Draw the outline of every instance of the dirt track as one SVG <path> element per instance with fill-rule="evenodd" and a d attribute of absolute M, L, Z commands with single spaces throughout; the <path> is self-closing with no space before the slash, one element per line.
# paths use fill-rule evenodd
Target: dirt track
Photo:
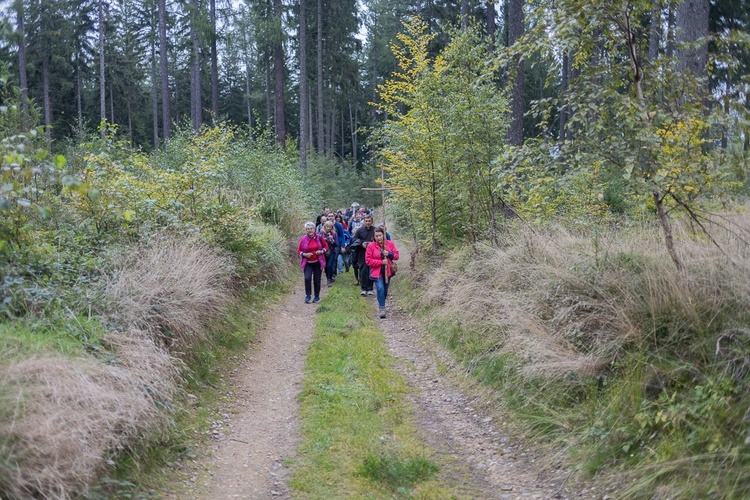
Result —
<path fill-rule="evenodd" d="M 303 294 L 301 282 L 270 314 L 269 323 L 259 334 L 240 366 L 232 373 L 226 403 L 214 420 L 209 451 L 191 463 L 181 464 L 182 478 L 166 496 L 171 498 L 246 499 L 291 498 L 286 482 L 289 470 L 285 461 L 293 456 L 299 438 L 298 405 L 296 397 L 300 389 L 307 346 L 311 340 L 315 305 L 303 304 Z M 468 498 L 603 498 L 605 492 L 593 490 L 570 491 L 568 481 L 570 473 L 546 459 L 544 468 L 533 450 L 526 449 L 499 416 L 489 414 L 479 397 L 467 395 L 462 375 L 450 369 L 440 374 L 436 366 L 451 366 L 452 360 L 397 307 L 391 305 L 389 317 L 381 321 L 391 354 L 398 360 L 397 366 L 407 379 L 411 388 L 410 395 L 421 437 L 438 453 L 443 479 L 459 486 L 462 495 Z M 341 278 L 335 286 L 350 286 L 350 274 Z M 374 297 L 362 297 L 373 302 L 373 316 L 376 310 Z M 352 294 L 359 290 L 352 286 Z"/>

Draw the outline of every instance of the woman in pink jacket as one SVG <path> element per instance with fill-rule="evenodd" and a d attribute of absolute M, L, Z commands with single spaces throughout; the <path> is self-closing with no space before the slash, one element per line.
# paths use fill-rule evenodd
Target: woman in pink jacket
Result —
<path fill-rule="evenodd" d="M 326 263 L 326 255 L 328 251 L 328 247 L 326 241 L 315 230 L 315 225 L 311 222 L 306 222 L 305 225 L 306 234 L 300 240 L 297 251 L 300 258 L 300 266 L 303 271 L 306 297 L 305 298 L 305 303 L 311 303 L 311 291 L 315 293 L 312 302 L 316 303 L 320 301 L 321 273 Z"/>
<path fill-rule="evenodd" d="M 392 262 L 400 257 L 394 243 L 386 238 L 385 229 L 382 227 L 377 227 L 374 233 L 374 240 L 366 247 L 365 260 L 366 264 L 370 269 L 370 277 L 375 285 L 377 298 L 379 305 L 379 318 L 386 318 L 386 311 L 385 307 L 389 284 L 390 277 L 393 276 L 392 267 Z"/>

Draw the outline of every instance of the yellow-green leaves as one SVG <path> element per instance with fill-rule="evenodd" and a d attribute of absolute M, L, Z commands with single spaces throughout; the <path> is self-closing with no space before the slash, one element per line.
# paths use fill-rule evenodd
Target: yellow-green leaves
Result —
<path fill-rule="evenodd" d="M 419 239 L 431 245 L 433 252 L 448 240 L 459 238 L 494 238 L 499 198 L 494 161 L 505 144 L 507 106 L 503 93 L 498 91 L 494 82 L 496 75 L 496 63 L 479 31 L 472 29 L 450 32 L 451 41 L 441 53 L 431 58 L 427 47 L 434 36 L 426 33 L 426 24 L 416 17 L 404 24 L 406 31 L 398 36 L 400 44 L 392 46 L 401 70 L 379 87 L 380 109 L 387 112 L 389 120 L 374 136 L 380 145 L 378 152 L 388 174 L 388 185 L 394 188 L 400 206 L 405 209 Z"/>

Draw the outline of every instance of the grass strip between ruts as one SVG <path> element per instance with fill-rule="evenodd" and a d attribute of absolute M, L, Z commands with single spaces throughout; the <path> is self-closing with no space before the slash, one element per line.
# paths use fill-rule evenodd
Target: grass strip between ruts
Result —
<path fill-rule="evenodd" d="M 405 399 L 407 388 L 405 380 L 392 366 L 394 361 L 388 352 L 383 333 L 375 322 L 371 298 L 362 298 L 351 288 L 336 286 L 330 290 L 317 310 L 314 338 L 309 348 L 306 364 L 304 386 L 301 396 L 302 441 L 294 464 L 291 485 L 293 496 L 308 498 L 386 498 L 390 497 L 443 498 L 452 496 L 434 477 L 438 468 L 431 460 L 431 450 L 418 439 L 411 412 Z"/>

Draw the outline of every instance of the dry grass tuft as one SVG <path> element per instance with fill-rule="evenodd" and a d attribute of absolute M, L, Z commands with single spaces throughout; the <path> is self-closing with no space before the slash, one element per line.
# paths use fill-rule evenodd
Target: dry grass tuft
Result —
<path fill-rule="evenodd" d="M 706 322 L 713 318 L 731 318 L 733 311 L 750 311 L 750 247 L 744 243 L 739 233 L 716 226 L 710 228 L 715 239 L 720 242 L 721 250 L 691 226 L 676 224 L 676 245 L 688 271 L 679 273 L 668 258 L 659 229 L 651 226 L 607 233 L 572 233 L 559 226 L 534 230 L 519 228 L 509 235 L 505 246 L 497 249 L 487 246 L 455 252 L 430 278 L 421 300 L 433 307 L 435 321 L 458 325 L 468 335 L 479 335 L 488 353 L 511 352 L 523 363 L 522 374 L 558 379 L 572 375 L 591 376 L 600 372 L 629 345 L 636 344 L 656 349 L 685 345 L 701 332 L 707 331 Z M 748 216 L 733 221 L 750 228 Z"/>
<path fill-rule="evenodd" d="M 39 357 L 12 364 L 0 372 L 6 400 L 12 402 L 12 411 L 0 420 L 0 489 L 14 498 L 69 498 L 81 494 L 97 477 L 111 453 L 124 449 L 136 440 L 163 428 L 170 421 L 170 413 L 165 411 L 179 387 L 179 362 L 140 331 L 126 335 L 110 335 L 106 341 L 115 349 L 114 361 L 106 364 L 90 359 L 77 359 L 58 357 Z"/>
<path fill-rule="evenodd" d="M 158 240 L 150 246 L 141 248 L 126 257 L 126 264 L 111 280 L 107 288 L 107 296 L 115 315 L 126 325 L 139 330 L 148 331 L 171 347 L 176 342 L 184 348 L 206 338 L 209 325 L 222 316 L 232 299 L 231 282 L 233 266 L 230 258 L 203 244 L 165 240 Z"/>

